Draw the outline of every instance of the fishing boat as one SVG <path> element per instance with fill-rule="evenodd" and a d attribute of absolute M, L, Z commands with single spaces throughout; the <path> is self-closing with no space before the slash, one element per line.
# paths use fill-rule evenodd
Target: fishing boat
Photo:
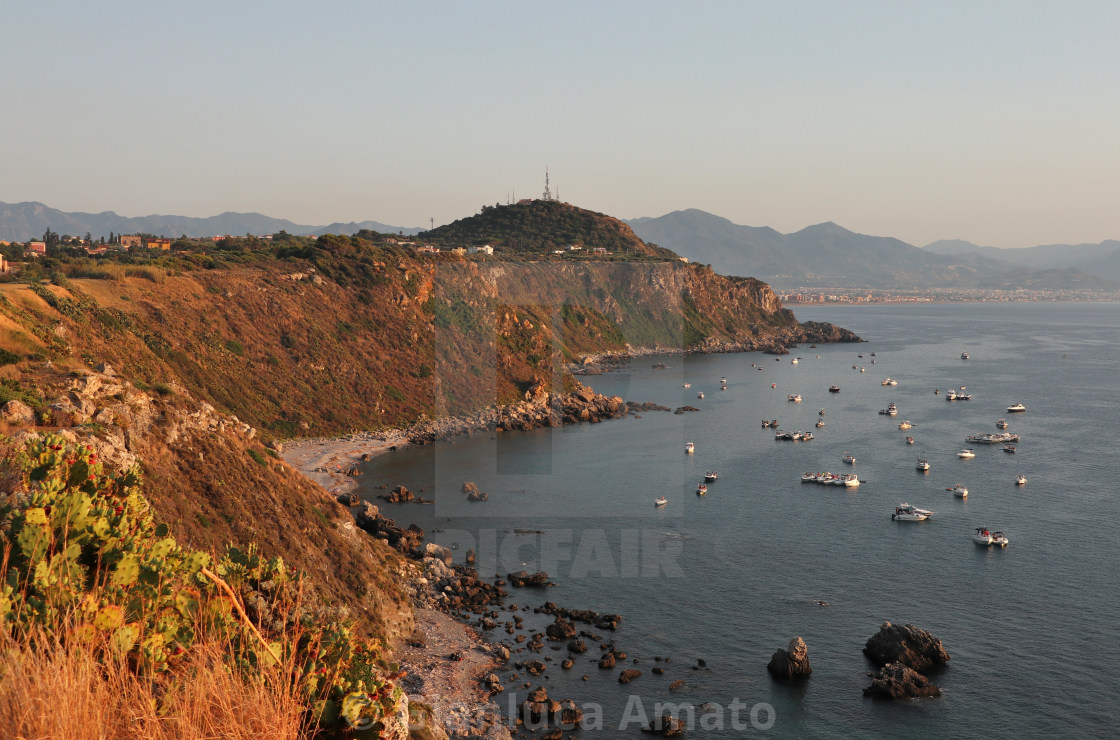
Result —
<path fill-rule="evenodd" d="M 695 450 L 695 446 L 693 442 L 689 441 L 684 445 L 684 450 L 686 454 L 693 454 Z"/>
<path fill-rule="evenodd" d="M 966 498 L 968 495 L 968 489 L 964 486 L 960 484 L 956 484 L 951 488 L 947 488 L 946 490 L 952 493 L 956 496 L 962 498 Z"/>
<path fill-rule="evenodd" d="M 849 464 L 855 464 L 856 459 L 853 455 L 845 453 L 842 458 L 842 462 Z"/>
<path fill-rule="evenodd" d="M 896 508 L 890 519 L 896 521 L 923 521 L 933 514 L 933 511 L 921 509 L 910 505 L 907 503 L 900 503 Z"/>
<path fill-rule="evenodd" d="M 1006 410 L 1010 413 L 1023 412 L 1027 409 L 1024 404 L 1020 402 L 1018 402 L 1008 406 Z"/>
<path fill-rule="evenodd" d="M 663 497 L 658 497 L 660 498 L 655 499 L 655 507 L 665 506 L 668 502 L 667 498 Z"/>
<path fill-rule="evenodd" d="M 1021 486 L 1026 484 L 1027 480 L 1026 476 L 1020 474 L 1016 477 L 1015 484 Z"/>
<path fill-rule="evenodd" d="M 916 463 L 916 469 L 920 471 L 929 471 L 931 467 L 929 461 L 923 458 L 919 458 Z"/>
<path fill-rule="evenodd" d="M 994 545 L 1004 547 L 1008 544 L 1008 540 L 1005 534 L 999 531 L 992 532 L 987 527 L 977 527 L 973 539 L 974 543 L 983 546 L 990 546 Z"/>

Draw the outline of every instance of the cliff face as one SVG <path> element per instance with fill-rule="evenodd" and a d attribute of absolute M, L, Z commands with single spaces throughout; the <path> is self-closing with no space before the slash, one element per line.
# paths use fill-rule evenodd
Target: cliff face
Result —
<path fill-rule="evenodd" d="M 51 286 L 7 284 L 0 289 L 0 346 L 66 366 L 92 367 L 106 361 L 127 377 L 158 389 L 177 383 L 200 399 L 261 429 L 266 436 L 287 437 L 406 425 L 419 418 L 462 413 L 521 399 L 528 390 L 543 383 L 555 391 L 571 390 L 561 366 L 585 354 L 625 351 L 628 346 L 707 350 L 764 348 L 802 340 L 804 330 L 764 283 L 748 278 L 725 278 L 702 266 L 673 262 L 515 262 L 450 258 L 419 259 L 401 250 L 372 249 L 344 256 L 314 249 L 308 258 L 263 260 L 246 265 L 172 273 L 151 271 L 113 280 L 75 279 Z"/>

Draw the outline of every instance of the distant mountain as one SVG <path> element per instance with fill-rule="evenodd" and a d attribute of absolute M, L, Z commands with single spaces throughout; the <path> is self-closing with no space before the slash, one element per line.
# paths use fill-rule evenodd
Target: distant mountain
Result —
<path fill-rule="evenodd" d="M 386 233 L 415 234 L 422 229 L 386 225 L 375 221 L 336 223 L 325 226 L 300 225 L 289 220 L 274 218 L 257 213 L 242 213 L 228 212 L 206 218 L 200 218 L 170 215 L 152 215 L 141 217 L 125 217 L 111 211 L 99 213 L 64 212 L 37 202 L 25 202 L 16 204 L 0 203 L 0 240 L 24 241 L 41 237 L 48 228 L 57 233 L 80 237 L 90 232 L 94 237 L 106 236 L 111 232 L 118 234 L 147 233 L 171 237 L 184 235 L 194 238 L 219 235 L 272 234 L 282 230 L 295 235 L 322 234 L 329 233 L 350 235 L 364 228 Z"/>
<path fill-rule="evenodd" d="M 941 240 L 925 246 L 924 250 L 945 255 L 972 255 L 995 259 L 1017 266 L 1037 270 L 1075 269 L 1088 274 L 1098 274 L 1105 278 L 1109 276 L 1096 272 L 1097 265 L 1107 263 L 1108 256 L 1120 250 L 1120 240 L 1107 240 L 1094 244 L 1061 244 L 1043 245 L 1021 248 L 1000 248 L 980 246 L 961 240 Z"/>
<path fill-rule="evenodd" d="M 655 218 L 640 218 L 628 221 L 638 236 L 696 261 L 710 264 L 721 273 L 761 278 L 782 289 L 808 285 L 841 285 L 853 287 L 983 287 L 1001 285 L 1062 289 L 1075 285 L 1082 288 L 1111 289 L 1117 287 L 1100 278 L 1120 279 L 1120 253 L 1111 261 L 1104 258 L 1120 247 L 1117 242 L 1111 251 L 1102 248 L 1109 243 L 1064 248 L 1067 255 L 1101 258 L 1098 271 L 1092 271 L 1068 259 L 1063 263 L 1055 261 L 1063 249 L 1047 247 L 1008 250 L 984 247 L 959 240 L 936 242 L 923 249 L 894 238 L 858 234 L 831 222 L 811 226 L 789 235 L 770 228 L 737 225 L 724 218 L 692 208 Z"/>

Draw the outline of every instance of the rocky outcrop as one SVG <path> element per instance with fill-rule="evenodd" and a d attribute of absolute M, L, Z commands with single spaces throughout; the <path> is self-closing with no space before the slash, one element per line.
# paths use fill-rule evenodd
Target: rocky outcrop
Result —
<path fill-rule="evenodd" d="M 625 669 L 620 674 L 618 681 L 623 684 L 628 683 L 641 676 L 641 670 L 635 669 Z"/>
<path fill-rule="evenodd" d="M 776 678 L 780 680 L 791 680 L 809 677 L 812 671 L 807 654 L 807 647 L 801 636 L 791 638 L 787 649 L 778 649 L 772 657 L 767 667 L 768 671 Z"/>
<path fill-rule="evenodd" d="M 35 423 L 35 414 L 33 409 L 19 400 L 13 399 L 6 402 L 0 409 L 0 420 L 11 425 L 23 425 Z"/>
<path fill-rule="evenodd" d="M 910 624 L 899 626 L 887 621 L 882 624 L 878 633 L 868 640 L 863 651 L 872 662 L 880 666 L 893 663 L 900 663 L 916 671 L 924 672 L 932 667 L 949 661 L 950 657 L 943 647 L 942 642 L 927 631 Z"/>
<path fill-rule="evenodd" d="M 663 714 L 662 716 L 654 718 L 646 727 L 642 728 L 642 732 L 670 737 L 678 736 L 684 734 L 686 727 L 686 723 L 682 720 L 676 718 L 669 714 Z"/>
<path fill-rule="evenodd" d="M 891 663 L 881 667 L 877 674 L 871 674 L 873 678 L 872 684 L 863 691 L 864 695 L 879 698 L 898 700 L 925 697 L 936 697 L 941 695 L 941 690 L 921 674 L 901 663 Z"/>
<path fill-rule="evenodd" d="M 554 585 L 550 580 L 547 572 L 541 571 L 531 574 L 526 571 L 520 571 L 508 574 L 507 578 L 510 584 L 515 587 L 544 587 Z"/>

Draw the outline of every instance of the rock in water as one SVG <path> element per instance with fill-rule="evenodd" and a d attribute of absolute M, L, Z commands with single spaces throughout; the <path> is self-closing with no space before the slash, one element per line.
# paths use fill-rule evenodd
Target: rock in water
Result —
<path fill-rule="evenodd" d="M 900 663 L 916 671 L 923 672 L 935 665 L 944 663 L 950 660 L 950 656 L 945 650 L 941 641 L 928 632 L 909 624 L 902 626 L 894 625 L 887 621 L 881 625 L 879 632 L 868 640 L 863 652 L 875 664 L 881 666 L 891 663 Z"/>
<path fill-rule="evenodd" d="M 673 717 L 669 714 L 665 714 L 660 717 L 654 718 L 647 727 L 642 728 L 642 732 L 670 737 L 682 735 L 686 729 L 686 725 L 684 721 Z"/>
<path fill-rule="evenodd" d="M 787 649 L 778 649 L 774 654 L 767 667 L 770 673 L 779 680 L 789 680 L 808 677 L 812 671 L 807 654 L 807 647 L 801 636 L 791 638 Z"/>
<path fill-rule="evenodd" d="M 900 663 L 892 663 L 883 666 L 873 678 L 872 685 L 864 689 L 864 695 L 895 700 L 923 697 L 936 697 L 941 695 L 940 689 L 926 678 L 916 671 Z"/>

